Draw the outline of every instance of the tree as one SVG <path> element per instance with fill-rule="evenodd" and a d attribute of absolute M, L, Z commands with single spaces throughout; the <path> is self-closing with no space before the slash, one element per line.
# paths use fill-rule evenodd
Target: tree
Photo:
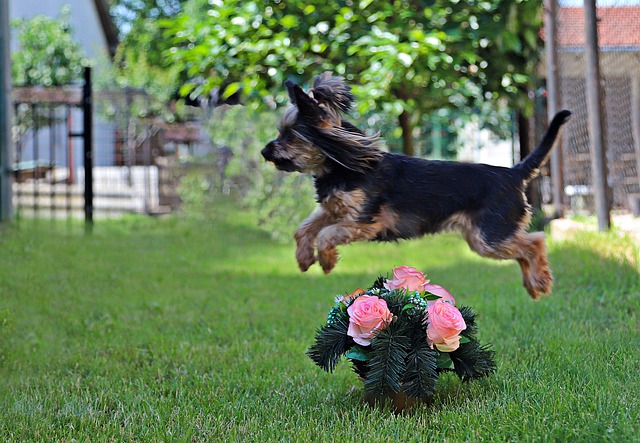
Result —
<path fill-rule="evenodd" d="M 158 25 L 158 21 L 172 17 L 179 13 L 185 0 L 111 0 L 111 14 L 120 32 L 120 42 L 113 63 L 108 63 L 97 82 L 98 87 L 105 88 L 115 87 L 142 90 L 152 99 L 139 112 L 149 114 L 162 115 L 169 121 L 182 117 L 183 107 L 167 106 L 176 96 L 178 88 L 182 81 L 181 72 L 170 64 L 164 54 L 171 45 L 163 37 L 163 30 Z"/>
<path fill-rule="evenodd" d="M 162 36 L 163 30 L 158 26 L 157 21 L 173 17 L 182 11 L 182 6 L 187 0 L 111 0 L 111 14 L 120 32 L 121 41 L 120 52 L 127 52 L 126 58 L 130 59 L 136 54 L 144 57 L 151 66 L 166 66 L 166 60 L 163 54 L 169 47 L 169 43 Z M 134 57 L 133 61 L 138 62 Z"/>
<path fill-rule="evenodd" d="M 248 102 L 256 106 L 262 103 L 280 103 L 284 101 L 282 83 L 287 77 L 306 81 L 326 68 L 346 76 L 359 100 L 359 113 L 365 114 L 375 109 L 396 117 L 401 128 L 404 152 L 412 155 L 416 124 L 423 114 L 446 106 L 469 110 L 488 100 L 496 103 L 503 100 L 521 108 L 526 102 L 526 92 L 537 57 L 538 36 L 541 20 L 541 1 L 494 0 L 490 1 L 464 0 L 392 0 L 384 2 L 346 0 L 267 2 L 232 0 L 191 0 L 175 18 L 161 22 L 173 44 L 169 52 L 173 62 L 180 65 L 188 80 L 181 90 L 185 94 L 201 94 L 220 87 L 224 98 L 243 88 Z"/>
<path fill-rule="evenodd" d="M 13 25 L 18 31 L 18 39 L 20 50 L 13 53 L 11 63 L 13 83 L 17 86 L 59 86 L 69 84 L 81 78 L 84 66 L 88 63 L 83 50 L 79 44 L 73 40 L 73 32 L 69 24 L 70 11 L 68 7 L 63 7 L 59 17 L 55 19 L 40 15 L 28 20 L 20 20 L 14 21 Z"/>

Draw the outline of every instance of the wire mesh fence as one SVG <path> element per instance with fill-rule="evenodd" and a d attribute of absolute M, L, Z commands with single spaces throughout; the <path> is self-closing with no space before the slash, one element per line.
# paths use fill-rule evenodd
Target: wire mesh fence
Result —
<path fill-rule="evenodd" d="M 640 101 L 640 0 L 610 0 L 598 2 L 596 15 L 601 78 L 603 127 L 607 169 L 607 182 L 609 189 L 611 208 L 637 211 L 637 201 L 640 190 L 639 178 L 640 146 L 639 134 L 640 116 L 634 109 Z M 594 211 L 594 195 L 592 169 L 592 156 L 590 150 L 589 117 L 587 109 L 585 27 L 583 1 L 559 1 L 556 18 L 557 24 L 558 66 L 562 107 L 573 111 L 572 123 L 566 127 L 563 134 L 563 152 L 562 163 L 564 183 L 565 207 L 572 211 Z"/>

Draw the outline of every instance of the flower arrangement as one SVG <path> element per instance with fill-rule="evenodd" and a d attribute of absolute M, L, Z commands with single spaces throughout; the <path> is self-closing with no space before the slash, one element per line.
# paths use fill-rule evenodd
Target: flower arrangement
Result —
<path fill-rule="evenodd" d="M 327 323 L 317 331 L 315 341 L 307 353 L 316 364 L 331 373 L 343 354 L 352 363 L 355 371 L 364 382 L 365 396 L 369 398 L 391 397 L 400 394 L 409 399 L 426 399 L 434 395 L 438 374 L 447 371 L 453 371 L 464 381 L 476 379 L 495 372 L 494 353 L 488 346 L 481 346 L 475 337 L 477 331 L 476 314 L 470 307 L 457 308 L 454 297 L 442 286 L 430 283 L 422 272 L 407 266 L 400 266 L 393 269 L 393 279 L 379 277 L 368 290 L 358 289 L 349 294 L 336 297 L 336 303 L 328 314 Z"/>

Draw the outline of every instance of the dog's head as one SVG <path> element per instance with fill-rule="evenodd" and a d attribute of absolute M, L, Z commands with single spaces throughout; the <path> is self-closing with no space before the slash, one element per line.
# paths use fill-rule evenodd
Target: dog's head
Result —
<path fill-rule="evenodd" d="M 298 85 L 290 81 L 285 82 L 293 106 L 286 111 L 279 125 L 279 133 L 276 139 L 268 143 L 262 151 L 263 158 L 274 163 L 279 170 L 307 172 L 319 175 L 330 170 L 333 163 L 354 171 L 361 172 L 371 168 L 373 163 L 377 162 L 382 153 L 375 148 L 377 135 L 370 137 L 366 136 L 354 126 L 342 119 L 342 114 L 347 114 L 353 103 L 353 95 L 342 77 L 334 77 L 328 71 L 315 79 L 313 88 L 307 93 Z"/>

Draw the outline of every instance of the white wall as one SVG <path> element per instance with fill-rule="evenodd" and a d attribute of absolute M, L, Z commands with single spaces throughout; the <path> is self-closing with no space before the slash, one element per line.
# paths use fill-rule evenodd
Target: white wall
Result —
<path fill-rule="evenodd" d="M 518 153 L 519 147 L 517 140 L 514 147 L 512 140 L 500 140 L 489 130 L 480 128 L 477 122 L 470 122 L 463 127 L 458 140 L 461 145 L 458 151 L 458 160 L 467 162 L 491 164 L 497 166 L 511 167 L 513 164 L 513 152 L 515 148 Z"/>
<path fill-rule="evenodd" d="M 103 57 L 107 54 L 108 44 L 103 32 L 98 14 L 93 0 L 9 0 L 9 14 L 11 19 L 21 18 L 29 19 L 39 15 L 43 15 L 54 18 L 59 16 L 63 5 L 69 5 L 74 38 L 85 49 L 87 57 L 95 59 Z M 12 29 L 11 48 L 12 52 L 18 49 L 18 45 L 16 32 Z"/>

